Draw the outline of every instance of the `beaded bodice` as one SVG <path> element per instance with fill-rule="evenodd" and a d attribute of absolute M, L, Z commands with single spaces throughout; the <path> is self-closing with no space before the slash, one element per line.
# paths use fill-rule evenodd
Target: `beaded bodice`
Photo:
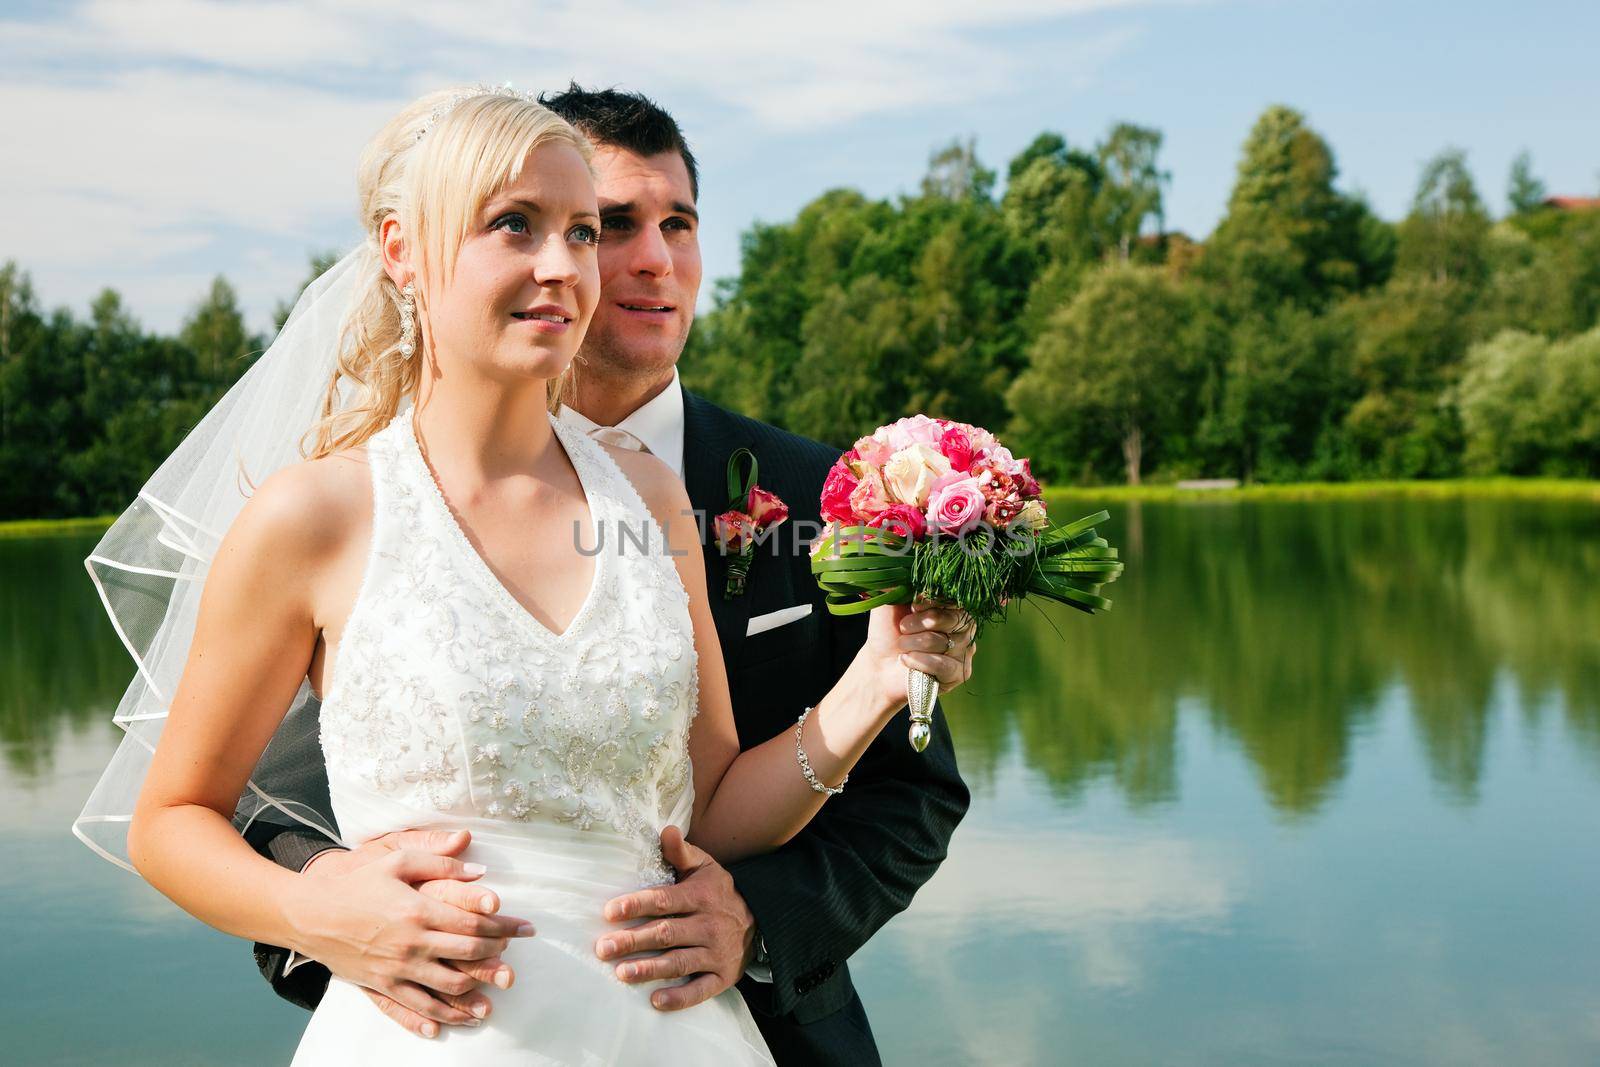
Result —
<path fill-rule="evenodd" d="M 333 678 L 321 711 L 321 737 L 336 812 L 342 789 L 374 794 L 419 812 L 534 824 L 548 822 L 623 836 L 639 845 L 641 885 L 672 880 L 658 850 L 657 831 L 693 797 L 686 737 L 698 703 L 698 672 L 686 594 L 659 528 L 631 483 L 600 445 L 552 415 L 554 431 L 577 472 L 590 509 L 591 527 L 577 539 L 582 552 L 596 552 L 591 592 L 565 631 L 556 634 L 536 620 L 501 583 L 463 533 L 424 460 L 407 410 L 367 442 L 375 498 L 372 542 L 362 584 L 335 656 Z M 571 538 L 571 531 L 547 530 L 538 536 Z"/>

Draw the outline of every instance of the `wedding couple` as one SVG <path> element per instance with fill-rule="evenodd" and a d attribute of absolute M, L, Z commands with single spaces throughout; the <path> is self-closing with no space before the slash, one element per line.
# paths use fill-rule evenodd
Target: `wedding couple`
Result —
<path fill-rule="evenodd" d="M 640 95 L 573 88 L 538 101 L 506 88 L 436 92 L 405 109 L 367 146 L 358 175 L 365 243 L 307 289 L 275 344 L 162 468 L 88 561 L 140 670 L 117 715 L 130 734 L 75 830 L 206 923 L 257 942 L 257 961 L 279 994 L 314 1011 L 295 1064 L 873 1063 L 878 1050 L 844 962 L 932 876 L 968 803 L 942 716 L 924 753 L 905 741 L 907 667 L 933 674 L 947 691 L 969 678 L 974 654 L 970 619 L 939 607 L 878 607 L 863 619 L 828 614 L 801 539 L 836 451 L 720 408 L 681 389 L 675 367 L 690 328 L 700 279 L 695 162 L 673 118 Z M 759 483 L 791 509 L 738 596 L 724 595 L 728 559 L 694 519 L 729 509 L 729 457 L 744 447 L 759 460 Z"/>

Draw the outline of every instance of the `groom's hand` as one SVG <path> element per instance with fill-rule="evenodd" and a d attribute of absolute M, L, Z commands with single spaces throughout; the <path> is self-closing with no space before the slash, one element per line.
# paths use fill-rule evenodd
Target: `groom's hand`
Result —
<path fill-rule="evenodd" d="M 615 960 L 637 952 L 660 951 L 659 955 L 621 962 L 616 967 L 617 978 L 629 983 L 697 976 L 685 984 L 658 989 L 651 996 L 652 1006 L 663 1011 L 681 1010 L 700 1003 L 732 987 L 744 973 L 753 954 L 755 938 L 754 918 L 727 871 L 705 852 L 686 842 L 677 827 L 669 826 L 661 832 L 662 855 L 678 872 L 679 882 L 614 898 L 605 906 L 604 917 L 611 922 L 650 920 L 636 927 L 609 932 L 597 940 L 596 951 L 601 960 Z"/>
<path fill-rule="evenodd" d="M 476 990 L 479 985 L 490 983 L 508 989 L 516 977 L 497 952 L 480 959 L 438 959 L 437 987 L 410 981 L 401 994 L 406 1003 L 363 984 L 362 989 L 384 1014 L 407 1030 L 425 1037 L 437 1036 L 440 1024 L 475 1025 L 491 1011 L 490 1000 Z M 316 855 L 304 870 L 318 876 L 341 878 L 383 860 L 398 862 L 394 857 L 408 852 L 447 857 L 458 857 L 471 841 L 467 831 L 397 831 L 367 842 L 355 850 L 332 849 Z M 496 893 L 472 885 L 473 875 L 458 877 L 435 877 L 409 885 L 415 892 L 465 914 L 457 918 L 471 922 L 470 916 L 487 916 L 506 928 L 498 940 L 513 936 L 524 920 L 497 915 L 500 903 Z"/>

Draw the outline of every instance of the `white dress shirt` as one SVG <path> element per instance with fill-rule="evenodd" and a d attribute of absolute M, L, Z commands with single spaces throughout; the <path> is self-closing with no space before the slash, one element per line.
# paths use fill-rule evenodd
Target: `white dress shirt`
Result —
<path fill-rule="evenodd" d="M 665 389 L 614 425 L 616 429 L 625 431 L 642 442 L 647 450 L 661 460 L 682 480 L 685 428 L 683 392 L 678 372 L 674 367 L 672 380 Z M 560 408 L 559 417 L 591 436 L 601 426 L 568 405 Z"/>

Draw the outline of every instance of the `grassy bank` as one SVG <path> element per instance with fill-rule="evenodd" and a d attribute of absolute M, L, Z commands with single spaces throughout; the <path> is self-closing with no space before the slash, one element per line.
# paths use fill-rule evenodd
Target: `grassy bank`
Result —
<path fill-rule="evenodd" d="M 1520 478 L 1487 478 L 1477 479 L 1289 483 L 1244 485 L 1231 489 L 1181 490 L 1172 485 L 1081 487 L 1052 487 L 1047 490 L 1047 499 L 1066 501 L 1217 501 L 1270 500 L 1297 501 L 1400 498 L 1423 499 L 1455 499 L 1459 498 L 1573 500 L 1600 502 L 1600 480 Z"/>
<path fill-rule="evenodd" d="M 1420 481 L 1313 482 L 1245 485 L 1236 488 L 1207 490 L 1179 489 L 1173 485 L 1109 486 L 1094 487 L 1058 486 L 1048 488 L 1046 499 L 1068 502 L 1295 500 L 1299 501 L 1396 498 L 1429 499 L 1481 498 L 1600 501 L 1600 480 L 1488 478 Z M 116 519 L 116 515 L 90 518 L 27 520 L 0 522 L 0 537 L 27 537 L 102 532 Z"/>
<path fill-rule="evenodd" d="M 104 532 L 115 520 L 117 516 L 103 516 L 99 517 L 64 519 L 40 519 L 0 522 L 0 538 L 14 538 L 82 534 Z"/>

